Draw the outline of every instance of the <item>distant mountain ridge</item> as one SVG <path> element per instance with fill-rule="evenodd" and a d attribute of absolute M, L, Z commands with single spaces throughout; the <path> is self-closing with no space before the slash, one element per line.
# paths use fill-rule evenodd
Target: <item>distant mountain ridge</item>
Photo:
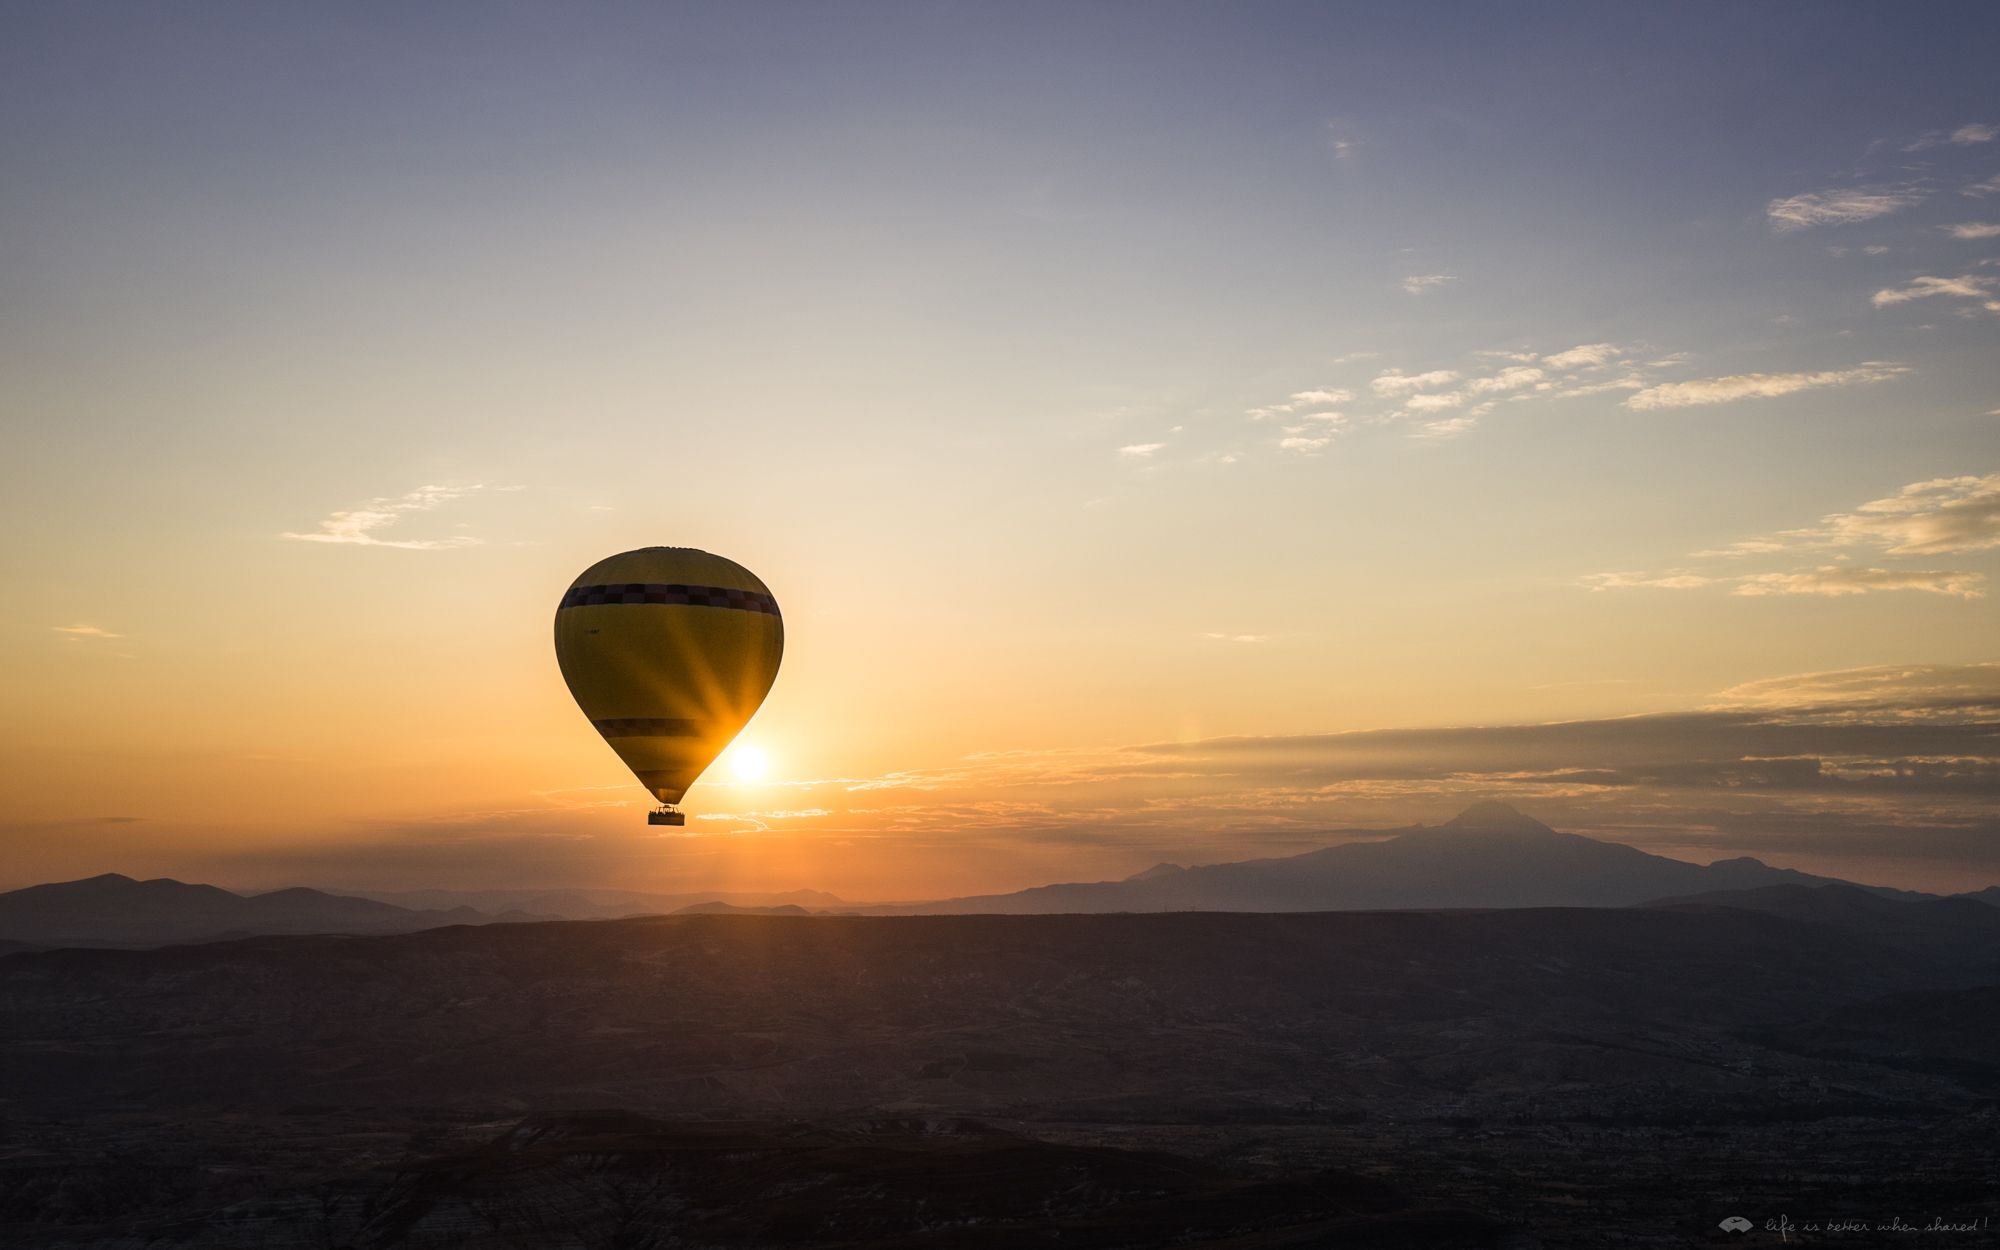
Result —
<path fill-rule="evenodd" d="M 433 910 L 417 910 L 300 887 L 253 895 L 238 894 L 212 885 L 186 883 L 166 878 L 141 881 L 114 872 L 82 880 L 45 884 L 0 894 L 0 939 L 36 945 L 156 945 L 255 935 L 320 933 L 395 934 L 448 925 L 538 920 L 548 917 L 520 912 L 489 914 L 467 907 Z"/>
<path fill-rule="evenodd" d="M 1398 831 L 1348 831 L 1374 840 L 1351 841 L 1287 857 L 1187 867 L 1163 864 L 1120 881 L 1052 884 L 1010 893 L 854 909 L 869 914 L 1034 914 L 1171 911 L 1229 911 L 1260 912 L 1630 906 L 1667 898 L 1780 885 L 1854 884 L 1770 865 L 1746 856 L 1702 865 L 1656 855 L 1626 845 L 1560 832 L 1504 803 L 1482 801 L 1439 826 L 1414 826 Z M 1914 900 L 1933 896 L 1878 886 L 1853 887 L 1887 898 Z"/>
<path fill-rule="evenodd" d="M 1978 907 L 2000 911 L 2000 886 L 1947 899 L 1918 892 L 1864 885 L 1768 865 L 1750 856 L 1696 864 L 1552 828 L 1504 803 L 1486 802 L 1468 808 L 1439 826 L 1343 831 L 1352 840 L 1291 856 L 1186 867 L 1164 862 L 1121 880 L 1051 884 L 1009 893 L 912 903 L 856 905 L 819 891 L 658 893 L 579 889 L 378 892 L 356 896 L 299 887 L 252 895 L 166 879 L 139 881 L 116 873 L 0 894 L 0 954 L 11 946 L 172 944 L 269 934 L 394 934 L 447 925 L 685 913 L 791 915 L 1053 914 L 1186 911 L 1253 912 L 1502 909 L 1545 907 L 1723 906 L 1830 924 L 1903 928 L 1986 922 Z M 1921 917 L 1901 907 L 1925 903 Z"/>
<path fill-rule="evenodd" d="M 637 915 L 668 914 L 692 905 L 720 902 L 743 908 L 797 906 L 807 910 L 846 908 L 849 904 L 834 894 L 806 889 L 772 892 L 705 891 L 670 894 L 616 889 L 582 888 L 546 888 L 538 889 L 428 889 L 397 891 L 355 889 L 344 893 L 412 909 L 447 909 L 463 906 L 489 912 L 515 910 L 570 919 L 613 919 Z"/>

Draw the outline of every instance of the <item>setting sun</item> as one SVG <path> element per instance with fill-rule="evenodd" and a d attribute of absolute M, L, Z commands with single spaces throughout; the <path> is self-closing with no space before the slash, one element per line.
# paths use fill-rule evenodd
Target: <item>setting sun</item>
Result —
<path fill-rule="evenodd" d="M 753 782 L 763 779 L 768 767 L 768 758 L 761 748 L 748 744 L 741 744 L 731 750 L 728 761 L 730 770 L 736 781 Z"/>

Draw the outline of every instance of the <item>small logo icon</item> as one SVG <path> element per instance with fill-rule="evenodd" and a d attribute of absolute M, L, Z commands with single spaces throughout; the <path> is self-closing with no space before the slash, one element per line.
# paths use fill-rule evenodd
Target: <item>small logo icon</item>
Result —
<path fill-rule="evenodd" d="M 1739 1216 L 1731 1216 L 1720 1221 L 1719 1227 L 1729 1232 L 1746 1232 L 1752 1229 L 1753 1225 L 1749 1219 Z"/>

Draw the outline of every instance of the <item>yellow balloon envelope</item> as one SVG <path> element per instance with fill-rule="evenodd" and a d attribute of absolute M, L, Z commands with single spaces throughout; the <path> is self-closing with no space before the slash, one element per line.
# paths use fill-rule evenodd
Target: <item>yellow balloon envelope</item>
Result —
<path fill-rule="evenodd" d="M 636 777 L 666 807 L 652 815 L 653 824 L 681 824 L 681 814 L 670 809 L 751 718 L 775 681 L 783 650 L 783 624 L 775 598 L 757 576 L 728 559 L 691 548 L 651 547 L 611 556 L 587 568 L 564 594 L 555 616 L 555 646 L 561 671 L 580 708 Z"/>

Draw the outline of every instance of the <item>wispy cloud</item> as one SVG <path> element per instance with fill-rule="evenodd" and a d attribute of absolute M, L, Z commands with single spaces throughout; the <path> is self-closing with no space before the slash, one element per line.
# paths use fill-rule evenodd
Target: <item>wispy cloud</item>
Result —
<path fill-rule="evenodd" d="M 1788 232 L 1813 226 L 1850 224 L 1873 220 L 1919 203 L 1922 197 L 1909 189 L 1868 188 L 1809 193 L 1770 201 L 1766 209 L 1768 217 L 1779 232 Z"/>
<path fill-rule="evenodd" d="M 52 631 L 68 636 L 71 640 L 92 639 L 120 639 L 125 635 L 109 631 L 94 625 L 80 624 L 71 626 L 54 626 Z"/>
<path fill-rule="evenodd" d="M 2000 473 L 1934 479 L 1907 485 L 1892 495 L 1865 503 L 1851 513 L 1829 515 L 1816 529 L 1804 532 L 1809 542 L 1818 539 L 1832 546 L 1873 545 L 1892 555 L 1932 555 L 2000 548 Z"/>
<path fill-rule="evenodd" d="M 1903 150 L 1910 152 L 1919 151 L 1944 145 L 1968 146 L 1990 142 L 2000 135 L 2000 130 L 1988 123 L 1968 123 L 1950 131 L 1935 131 L 1927 133 L 1905 145 Z"/>
<path fill-rule="evenodd" d="M 1252 634 L 1230 634 L 1218 632 L 1207 632 L 1200 636 L 1205 639 L 1241 644 L 1262 644 L 1270 641 L 1270 635 Z"/>
<path fill-rule="evenodd" d="M 1405 292 L 1412 295 L 1418 295 L 1457 280 L 1457 276 L 1450 274 L 1412 275 L 1403 279 L 1400 284 Z"/>
<path fill-rule="evenodd" d="M 1662 409 L 1725 403 L 1743 399 L 1777 397 L 1811 389 L 1881 382 L 1909 372 L 1908 367 L 1890 362 L 1872 361 L 1844 370 L 1773 374 L 1747 374 L 1663 384 L 1642 389 L 1624 401 L 1627 407 L 1637 410 Z"/>
<path fill-rule="evenodd" d="M 1522 365 L 1512 365 L 1490 376 L 1472 379 L 1468 384 L 1468 390 L 1475 394 L 1500 393 L 1532 385 L 1544 379 L 1546 373 L 1543 369 Z"/>
<path fill-rule="evenodd" d="M 1420 374 L 1409 375 L 1393 369 L 1380 374 L 1369 385 L 1376 396 L 1391 397 L 1414 391 L 1440 387 L 1456 381 L 1460 375 L 1453 370 L 1435 370 Z"/>
<path fill-rule="evenodd" d="M 1421 393 L 1410 396 L 1405 403 L 1405 410 L 1414 413 L 1431 413 L 1453 409 L 1463 406 L 1466 397 L 1461 393 L 1453 392 L 1444 393 Z"/>
<path fill-rule="evenodd" d="M 411 550 L 441 550 L 479 545 L 483 540 L 467 535 L 433 539 L 391 539 L 380 537 L 378 532 L 396 525 L 406 514 L 432 511 L 445 504 L 474 493 L 494 488 L 482 483 L 464 486 L 427 485 L 400 497 L 375 498 L 359 509 L 334 512 L 321 522 L 318 530 L 310 532 L 286 532 L 279 535 L 283 539 L 307 542 L 381 547 Z"/>
<path fill-rule="evenodd" d="M 1336 160 L 1344 162 L 1351 160 L 1357 155 L 1363 145 L 1350 122 L 1337 118 L 1329 120 L 1326 124 L 1327 141 Z"/>
<path fill-rule="evenodd" d="M 1424 423 L 1411 432 L 1411 437 L 1428 441 L 1443 441 L 1456 438 L 1468 432 L 1477 426 L 1481 417 L 1491 409 L 1491 405 L 1482 405 L 1470 412 L 1449 418 Z"/>
<path fill-rule="evenodd" d="M 1888 557 L 1938 556 L 2000 548 L 2000 473 L 1934 479 L 1910 484 L 1889 496 L 1864 503 L 1851 511 L 1829 514 L 1814 525 L 1740 541 L 1722 549 L 1694 552 L 1694 559 L 1736 559 L 1866 548 Z M 1737 574 L 1686 568 L 1660 573 L 1600 573 L 1580 579 L 1579 584 L 1598 591 L 1640 588 L 1684 590 L 1728 584 L 1734 594 L 1748 596 L 1790 595 L 1849 596 L 1879 592 L 1911 590 L 1969 599 L 1982 596 L 1985 576 L 1971 571 L 1944 569 L 1895 569 L 1824 563 L 1813 568 Z"/>
<path fill-rule="evenodd" d="M 1595 343 L 1581 345 L 1541 358 L 1544 364 L 1557 371 L 1570 371 L 1601 366 L 1621 357 L 1625 353 L 1618 345 L 1609 343 Z"/>
<path fill-rule="evenodd" d="M 1798 572 L 1773 572 L 1741 577 L 1731 593 L 1742 596 L 1811 595 L 1831 597 L 1852 596 L 1885 591 L 1913 590 L 1969 599 L 1981 597 L 1984 577 L 1978 573 L 1936 570 L 1897 570 L 1831 565 Z"/>
<path fill-rule="evenodd" d="M 1278 445 L 1282 450 L 1308 455 L 1315 454 L 1327 447 L 1333 440 L 1332 434 L 1312 434 L 1301 432 L 1286 435 L 1279 440 Z"/>
<path fill-rule="evenodd" d="M 1144 460 L 1151 459 L 1156 453 L 1164 448 L 1166 444 L 1156 442 L 1152 443 L 1132 444 L 1119 448 L 1118 453 L 1121 457 L 1132 460 Z"/>
<path fill-rule="evenodd" d="M 1970 184 L 1962 189 L 1961 193 L 1967 196 L 1982 198 L 1986 196 L 2000 194 L 2000 173 L 1979 182 Z"/>
<path fill-rule="evenodd" d="M 2000 237 L 2000 223 L 1967 222 L 1951 225 L 1944 228 L 1952 237 L 1961 240 L 1980 240 Z"/>
<path fill-rule="evenodd" d="M 1693 589 L 1713 584 L 1718 579 L 1688 570 L 1670 570 L 1664 573 L 1654 574 L 1635 572 L 1609 572 L 1588 575 L 1578 580 L 1580 584 L 1595 592 L 1640 588 L 1663 589 Z"/>
<path fill-rule="evenodd" d="M 1922 708 L 1963 710 L 1989 704 L 2000 707 L 2000 661 L 1962 665 L 1884 665 L 1786 675 L 1738 684 L 1719 693 L 1709 706 L 1717 708 L 1821 707 L 1855 704 L 1867 706 L 1900 705 L 1913 713 Z"/>
<path fill-rule="evenodd" d="M 1317 388 L 1294 393 L 1291 397 L 1292 404 L 1306 406 L 1350 402 L 1353 398 L 1352 391 L 1342 388 Z"/>
<path fill-rule="evenodd" d="M 1719 576 L 1683 569 L 1662 573 L 1616 572 L 1587 575 L 1577 583 L 1595 592 L 1637 589 L 1688 590 L 1727 585 L 1738 596 L 1807 595 L 1826 597 L 1855 596 L 1879 592 L 1916 590 L 1969 599 L 1982 597 L 1984 575 L 1954 570 L 1897 570 L 1839 565 L 1828 565 L 1802 570 Z"/>
<path fill-rule="evenodd" d="M 1872 296 L 1872 303 L 1878 307 L 1887 307 L 1925 298 L 1940 297 L 1967 299 L 1986 302 L 1989 311 L 2000 311 L 2000 307 L 1988 299 L 1993 285 L 1991 280 L 1972 275 L 1964 275 L 1954 278 L 1944 278 L 1926 275 L 1915 278 L 1906 287 L 1881 289 Z"/>

